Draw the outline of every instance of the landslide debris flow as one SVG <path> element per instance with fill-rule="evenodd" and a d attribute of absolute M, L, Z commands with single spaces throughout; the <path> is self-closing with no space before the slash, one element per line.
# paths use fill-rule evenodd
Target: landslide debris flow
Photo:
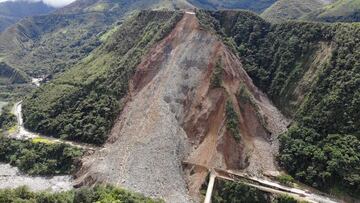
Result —
<path fill-rule="evenodd" d="M 111 132 L 108 141 L 102 149 L 84 158 L 82 167 L 77 176 L 77 182 L 79 186 L 84 184 L 91 185 L 97 183 L 109 183 L 125 187 L 150 196 L 163 198 L 169 202 L 190 202 L 192 197 L 197 202 L 197 192 L 206 177 L 207 171 L 194 171 L 183 169 L 182 161 L 186 160 L 211 167 L 239 170 L 246 170 L 252 174 L 258 175 L 264 172 L 278 172 L 274 157 L 277 151 L 276 139 L 277 135 L 286 129 L 287 121 L 282 115 L 271 103 L 264 94 L 255 87 L 249 77 L 243 69 L 240 60 L 230 52 L 215 34 L 201 27 L 194 13 L 186 12 L 183 18 L 168 36 L 151 49 L 143 58 L 137 69 L 135 74 L 130 83 L 130 88 L 126 104 Z M 236 112 L 239 116 L 239 127 L 242 137 L 241 141 L 236 141 L 226 127 L 225 103 L 231 101 Z M 221 63 L 222 69 L 221 87 L 212 88 L 211 79 L 217 62 Z M 252 104 L 248 104 L 239 98 L 239 89 L 242 85 L 249 93 Z M 266 119 L 267 123 L 261 122 Z"/>

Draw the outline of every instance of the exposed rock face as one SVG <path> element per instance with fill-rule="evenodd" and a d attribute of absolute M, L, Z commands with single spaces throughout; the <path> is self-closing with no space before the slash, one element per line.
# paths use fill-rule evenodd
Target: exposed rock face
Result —
<path fill-rule="evenodd" d="M 277 151 L 277 143 L 273 142 L 278 134 L 286 129 L 287 121 L 270 102 L 265 95 L 254 86 L 251 80 L 243 69 L 239 59 L 231 53 L 216 35 L 201 28 L 194 13 L 188 12 L 169 35 L 149 51 L 138 67 L 134 77 L 131 82 L 127 104 L 119 117 L 103 150 L 97 152 L 85 158 L 82 168 L 78 175 L 79 184 L 92 184 L 96 182 L 104 182 L 122 186 L 152 196 L 164 198 L 168 202 L 190 202 L 190 195 L 196 202 L 199 189 L 208 172 L 190 167 L 183 170 L 182 161 L 193 163 L 209 167 L 237 170 L 245 170 L 256 175 L 271 171 L 277 171 L 274 156 Z M 230 100 L 239 116 L 239 127 L 242 139 L 238 142 L 227 129 L 225 107 Z M 220 61 L 222 69 L 221 87 L 215 88 L 210 85 L 215 66 Z M 245 100 L 240 96 L 241 88 L 248 95 Z"/>

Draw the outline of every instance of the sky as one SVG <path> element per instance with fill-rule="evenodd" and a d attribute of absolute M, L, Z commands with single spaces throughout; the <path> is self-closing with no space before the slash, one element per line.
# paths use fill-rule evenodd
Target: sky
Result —
<path fill-rule="evenodd" d="M 42 1 L 47 4 L 55 7 L 61 7 L 69 4 L 75 1 L 76 0 L 20 0 L 23 1 L 31 1 L 33 2 Z M 20 1 L 18 0 L 0 0 L 0 2 L 9 1 Z"/>

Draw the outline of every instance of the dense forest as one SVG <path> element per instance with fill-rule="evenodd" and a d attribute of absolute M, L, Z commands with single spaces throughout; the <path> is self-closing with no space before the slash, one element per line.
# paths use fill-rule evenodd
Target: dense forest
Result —
<path fill-rule="evenodd" d="M 197 15 L 201 22 L 202 26 L 213 29 L 223 40 L 243 61 L 244 66 L 256 85 L 269 95 L 274 102 L 285 114 L 294 119 L 293 124 L 289 131 L 282 136 L 279 160 L 282 166 L 295 178 L 313 186 L 326 190 L 330 190 L 337 186 L 348 191 L 351 195 L 360 194 L 360 147 L 359 143 L 360 135 L 360 108 L 360 49 L 358 45 L 360 41 L 360 24 L 356 23 L 348 24 L 330 24 L 295 22 L 290 22 L 272 25 L 251 13 L 245 12 L 217 12 L 199 11 Z"/>
<path fill-rule="evenodd" d="M 114 120 L 121 110 L 121 106 L 120 102 L 127 94 L 129 81 L 135 70 L 135 67 L 140 63 L 141 57 L 151 45 L 163 38 L 166 34 L 170 32 L 175 24 L 183 15 L 179 12 L 170 12 L 164 11 L 160 12 L 144 11 L 137 14 L 126 22 L 108 39 L 106 43 L 71 70 L 65 73 L 60 77 L 52 82 L 41 87 L 33 94 L 24 101 L 23 106 L 24 118 L 25 126 L 30 129 L 48 135 L 57 136 L 61 138 L 97 144 L 102 144 L 106 140 L 106 136 L 111 127 Z"/>
<path fill-rule="evenodd" d="M 0 133 L 9 129 L 16 125 L 17 119 L 16 121 L 16 116 L 11 113 L 11 104 L 5 105 L 7 106 L 2 107 L 0 114 Z"/>
<path fill-rule="evenodd" d="M 56 175 L 71 174 L 76 168 L 78 163 L 78 159 L 82 156 L 83 152 L 82 150 L 65 144 L 35 142 L 30 140 L 26 141 L 14 140 L 0 135 L 0 162 L 8 163 L 19 168 L 19 170 L 31 175 Z"/>
<path fill-rule="evenodd" d="M 43 192 L 32 192 L 25 187 L 23 187 L 11 190 L 9 189 L 4 190 L 0 190 L 0 203 L 20 203 L 18 202 L 27 203 L 89 203 L 99 202 L 106 203 L 114 202 L 139 203 L 137 202 L 146 203 L 163 203 L 164 201 L 157 199 L 153 199 L 145 197 L 139 194 L 130 192 L 122 189 L 111 186 L 97 186 L 92 188 L 83 188 L 75 190 L 64 192 L 55 193 Z"/>

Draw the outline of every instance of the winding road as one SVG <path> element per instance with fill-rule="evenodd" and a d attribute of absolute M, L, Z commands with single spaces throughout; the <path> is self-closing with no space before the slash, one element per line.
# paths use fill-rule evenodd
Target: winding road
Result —
<path fill-rule="evenodd" d="M 12 110 L 12 113 L 16 116 L 17 120 L 18 127 L 16 132 L 9 134 L 9 137 L 20 140 L 24 140 L 40 138 L 48 141 L 54 143 L 62 143 L 66 144 L 86 150 L 91 150 L 93 151 L 98 149 L 99 147 L 93 145 L 87 144 L 71 141 L 67 141 L 50 137 L 46 136 L 43 136 L 36 133 L 31 132 L 26 129 L 25 128 L 23 124 L 22 109 L 22 101 L 16 103 L 15 104 Z"/>
<path fill-rule="evenodd" d="M 18 101 L 20 102 L 15 103 L 13 108 L 11 112 L 16 116 L 17 120 L 17 128 L 16 132 L 10 133 L 9 133 L 8 137 L 11 138 L 19 140 L 26 140 L 40 138 L 51 143 L 63 143 L 71 146 L 80 148 L 85 150 L 92 151 L 99 149 L 99 147 L 93 145 L 76 142 L 72 141 L 68 141 L 51 137 L 45 136 L 32 132 L 28 130 L 24 127 L 22 112 L 22 101 Z M 37 78 L 32 78 L 32 82 L 35 86 L 39 87 L 42 80 L 43 79 Z"/>

